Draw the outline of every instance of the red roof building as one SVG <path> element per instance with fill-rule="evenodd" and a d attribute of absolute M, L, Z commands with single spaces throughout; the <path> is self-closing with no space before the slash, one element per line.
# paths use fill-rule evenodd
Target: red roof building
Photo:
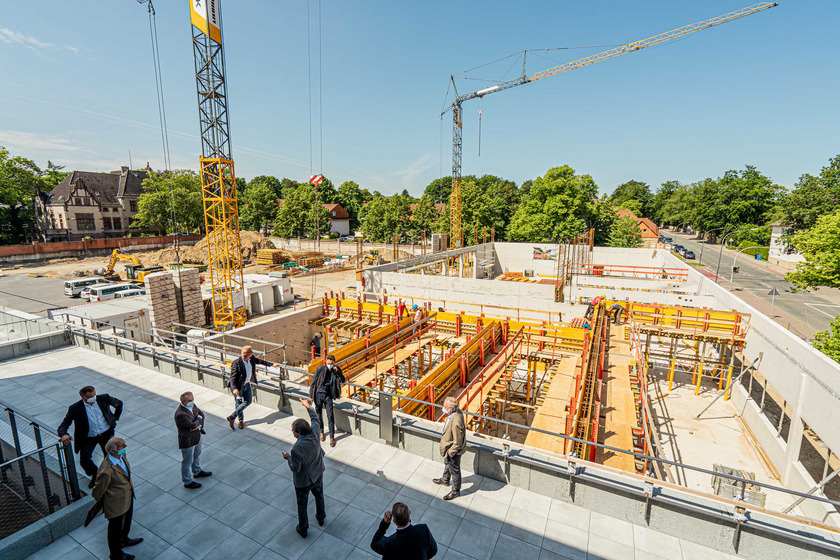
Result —
<path fill-rule="evenodd" d="M 658 241 L 660 234 L 657 225 L 647 218 L 639 218 L 631 211 L 627 209 L 618 209 L 615 213 L 619 216 L 629 216 L 636 220 L 639 226 L 643 240 L 647 246 Z"/>

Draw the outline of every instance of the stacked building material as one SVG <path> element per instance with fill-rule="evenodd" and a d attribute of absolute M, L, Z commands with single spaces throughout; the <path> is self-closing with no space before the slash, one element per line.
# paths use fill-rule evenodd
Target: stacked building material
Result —
<path fill-rule="evenodd" d="M 258 249 L 257 254 L 257 264 L 264 265 L 269 265 L 282 264 L 284 260 L 282 251 L 278 249 Z"/>
<path fill-rule="evenodd" d="M 172 272 L 175 288 L 177 305 L 179 312 L 179 322 L 185 325 L 196 326 L 202 326 L 205 322 L 204 311 L 200 285 L 200 277 L 199 270 L 195 268 L 190 268 Z"/>
<path fill-rule="evenodd" d="M 168 330 L 172 328 L 172 323 L 180 321 L 175 285 L 171 272 L 157 272 L 145 276 L 144 284 L 150 304 L 150 318 L 152 326 Z"/>

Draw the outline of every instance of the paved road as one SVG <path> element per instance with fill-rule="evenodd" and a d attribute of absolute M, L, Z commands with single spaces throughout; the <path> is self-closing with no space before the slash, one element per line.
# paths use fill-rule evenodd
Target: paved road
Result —
<path fill-rule="evenodd" d="M 816 292 L 791 292 L 791 284 L 783 280 L 783 271 L 765 261 L 757 261 L 751 256 L 742 253 L 737 256 L 737 264 L 741 271 L 733 276 L 732 291 L 737 295 L 767 315 L 770 316 L 771 297 L 769 293 L 774 286 L 780 294 L 774 298 L 773 315 L 776 320 L 785 325 L 790 324 L 790 329 L 802 337 L 810 339 L 815 332 L 828 329 L 830 323 L 840 312 L 840 291 L 824 288 Z M 692 236 L 685 236 L 668 232 L 664 233 L 696 254 L 699 262 L 702 248 L 702 264 L 707 265 L 699 270 L 714 279 L 721 246 L 708 243 L 702 244 Z M 718 281 L 724 288 L 728 288 L 733 264 L 736 260 L 735 251 L 724 250 L 720 260 L 720 276 Z"/>
<path fill-rule="evenodd" d="M 63 280 L 44 277 L 31 277 L 24 274 L 4 274 L 0 279 L 0 306 L 9 307 L 17 310 L 45 316 L 48 309 L 60 308 L 80 303 L 79 299 L 70 298 L 64 295 Z"/>

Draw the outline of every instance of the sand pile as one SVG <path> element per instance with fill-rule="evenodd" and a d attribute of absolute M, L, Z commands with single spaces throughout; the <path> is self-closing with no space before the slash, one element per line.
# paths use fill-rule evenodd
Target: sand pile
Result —
<path fill-rule="evenodd" d="M 259 233 L 251 231 L 241 231 L 240 235 L 243 263 L 248 264 L 257 259 L 257 250 L 274 248 L 274 244 L 267 238 Z M 193 246 L 180 246 L 178 252 L 182 263 L 193 263 L 208 264 L 207 241 L 205 237 Z M 138 256 L 145 266 L 154 266 L 158 265 L 165 266 L 171 263 L 177 262 L 176 249 L 172 247 L 168 247 L 158 251 L 142 253 Z"/>

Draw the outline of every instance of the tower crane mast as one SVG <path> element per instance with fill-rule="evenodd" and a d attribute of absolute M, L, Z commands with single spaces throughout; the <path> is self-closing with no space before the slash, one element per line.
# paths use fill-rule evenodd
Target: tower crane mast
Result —
<path fill-rule="evenodd" d="M 517 78 L 462 95 L 458 94 L 455 85 L 455 75 L 450 77 L 455 97 L 451 104 L 441 113 L 441 117 L 451 110 L 453 118 L 452 135 L 452 178 L 450 202 L 450 248 L 460 247 L 462 235 L 461 163 L 462 159 L 462 104 L 466 101 L 509 89 L 644 49 L 706 29 L 778 6 L 777 2 L 763 2 L 733 12 L 671 30 L 643 40 L 637 41 L 593 55 L 540 71 L 528 76 L 525 71 L 525 58 L 528 50 L 523 52 L 522 74 Z"/>
<path fill-rule="evenodd" d="M 233 158 L 231 150 L 226 87 L 220 0 L 189 0 L 202 151 L 200 166 L 210 277 L 213 299 L 213 314 L 215 327 L 240 326 L 246 321 L 238 207 Z"/>

